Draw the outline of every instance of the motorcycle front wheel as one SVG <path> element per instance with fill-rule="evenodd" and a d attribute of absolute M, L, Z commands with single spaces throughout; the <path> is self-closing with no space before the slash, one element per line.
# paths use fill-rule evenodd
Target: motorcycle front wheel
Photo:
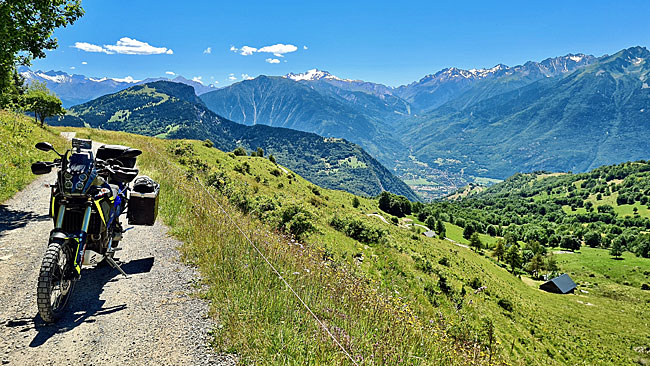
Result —
<path fill-rule="evenodd" d="M 70 247 L 61 242 L 53 241 L 49 244 L 42 263 L 38 279 L 37 298 L 38 311 L 41 317 L 45 322 L 50 323 L 54 322 L 62 316 L 65 308 L 70 297 L 74 286 L 74 281 L 66 278 L 65 274 L 69 271 L 68 266 L 72 266 L 71 259 L 72 257 Z"/>

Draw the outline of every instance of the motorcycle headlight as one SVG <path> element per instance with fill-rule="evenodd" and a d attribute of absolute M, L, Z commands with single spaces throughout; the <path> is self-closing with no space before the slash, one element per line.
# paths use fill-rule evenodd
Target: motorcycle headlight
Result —
<path fill-rule="evenodd" d="M 64 178 L 67 180 L 71 180 L 72 178 L 72 174 L 71 174 L 68 172 L 67 172 L 64 174 Z"/>
<path fill-rule="evenodd" d="M 86 174 L 81 174 L 80 173 L 79 178 L 82 181 L 86 181 L 87 177 L 88 178 Z"/>
<path fill-rule="evenodd" d="M 76 189 L 80 191 L 81 190 L 84 188 L 84 184 L 80 182 L 79 181 L 76 185 Z"/>
<path fill-rule="evenodd" d="M 71 189 L 73 185 L 71 181 L 67 181 L 64 183 L 64 187 L 67 189 Z"/>

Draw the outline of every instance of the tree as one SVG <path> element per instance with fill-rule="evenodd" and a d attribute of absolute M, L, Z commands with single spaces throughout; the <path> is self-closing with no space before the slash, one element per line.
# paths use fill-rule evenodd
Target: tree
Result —
<path fill-rule="evenodd" d="M 467 222 L 465 226 L 463 232 L 463 237 L 468 240 L 470 239 L 472 235 L 475 231 L 475 229 L 472 223 L 471 222 Z"/>
<path fill-rule="evenodd" d="M 257 156 L 260 157 L 264 157 L 264 150 L 260 147 L 258 147 L 257 150 Z"/>
<path fill-rule="evenodd" d="M 354 208 L 358 208 L 360 204 L 360 202 L 358 198 L 358 197 L 354 196 L 356 197 L 353 197 L 352 201 L 352 205 Z"/>
<path fill-rule="evenodd" d="M 497 258 L 500 262 L 504 260 L 505 252 L 504 240 L 502 239 L 498 239 L 496 243 L 495 247 L 493 251 L 493 256 Z"/>
<path fill-rule="evenodd" d="M 45 57 L 45 50 L 57 48 L 57 39 L 52 37 L 55 28 L 64 27 L 71 24 L 84 14 L 80 0 L 43 0 L 35 1 L 11 0 L 9 1 L 0 1 L 0 95 L 5 94 L 12 84 L 12 75 L 15 70 L 15 65 L 28 65 L 31 59 Z"/>
<path fill-rule="evenodd" d="M 571 235 L 565 235 L 561 237 L 560 246 L 565 249 L 572 250 L 579 250 L 580 248 L 580 243 L 578 239 L 575 236 Z"/>
<path fill-rule="evenodd" d="M 438 220 L 436 226 L 435 230 L 437 233 L 439 238 L 442 239 L 446 238 L 446 228 L 444 223 L 442 220 Z"/>
<path fill-rule="evenodd" d="M 544 258 L 540 253 L 534 255 L 528 264 L 527 267 L 528 272 L 532 274 L 533 276 L 538 277 L 545 267 Z"/>
<path fill-rule="evenodd" d="M 39 121 L 43 127 L 45 118 L 57 115 L 63 115 L 66 111 L 62 108 L 62 104 L 61 100 L 47 89 L 44 83 L 33 82 L 29 87 L 24 97 L 25 109 L 34 112 L 35 116 L 35 120 Z"/>
<path fill-rule="evenodd" d="M 555 272 L 557 272 L 559 269 L 557 262 L 554 255 L 552 254 L 551 254 L 547 256 L 546 265 L 546 270 L 547 270 L 552 273 Z"/>
<path fill-rule="evenodd" d="M 471 236 L 469 240 L 470 240 L 470 247 L 474 248 L 477 251 L 483 248 L 481 247 L 483 246 L 478 233 L 476 232 L 474 232 Z"/>
<path fill-rule="evenodd" d="M 618 258 L 622 255 L 623 251 L 623 245 L 621 237 L 616 237 L 612 242 L 612 244 L 610 248 L 610 255 Z"/>
<path fill-rule="evenodd" d="M 378 203 L 381 210 L 388 213 L 398 217 L 402 217 L 411 213 L 411 202 L 407 198 L 403 196 L 399 196 L 386 191 L 384 191 L 380 194 Z"/>
<path fill-rule="evenodd" d="M 516 245 L 511 245 L 508 249 L 505 255 L 505 259 L 508 265 L 510 265 L 512 273 L 516 271 L 514 270 L 521 268 L 522 264 L 518 246 Z"/>
<path fill-rule="evenodd" d="M 242 147 L 238 147 L 234 150 L 233 151 L 234 155 L 239 156 L 245 156 L 247 155 L 245 149 Z"/>
<path fill-rule="evenodd" d="M 276 164 L 276 160 L 274 156 L 273 155 L 269 155 L 268 157 L 269 161 L 273 163 L 274 164 Z"/>
<path fill-rule="evenodd" d="M 650 234 L 644 234 L 638 236 L 634 244 L 634 251 L 637 256 L 645 258 L 650 258 Z"/>
<path fill-rule="evenodd" d="M 588 231 L 584 236 L 584 238 L 585 244 L 593 248 L 595 248 L 600 247 L 602 240 L 601 234 L 595 231 Z"/>
<path fill-rule="evenodd" d="M 430 230 L 434 230 L 435 232 L 436 226 L 436 219 L 433 215 L 429 215 L 426 219 L 424 223 L 429 229 Z"/>

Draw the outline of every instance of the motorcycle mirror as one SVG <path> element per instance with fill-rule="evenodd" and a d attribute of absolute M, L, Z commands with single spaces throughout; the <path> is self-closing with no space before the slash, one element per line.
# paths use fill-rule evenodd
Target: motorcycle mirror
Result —
<path fill-rule="evenodd" d="M 123 152 L 120 156 L 120 157 L 129 158 L 134 158 L 142 154 L 142 151 L 138 149 L 129 148 L 129 149 Z"/>
<path fill-rule="evenodd" d="M 53 146 L 50 143 L 46 142 L 40 142 L 35 145 L 35 147 L 38 149 L 42 151 L 50 151 L 54 150 Z"/>

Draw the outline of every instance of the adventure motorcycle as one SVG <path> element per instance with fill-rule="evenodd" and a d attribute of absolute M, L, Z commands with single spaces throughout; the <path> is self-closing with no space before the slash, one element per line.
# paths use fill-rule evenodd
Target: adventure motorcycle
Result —
<path fill-rule="evenodd" d="M 103 262 L 117 269 L 125 276 L 126 274 L 113 258 L 115 252 L 124 232 L 119 219 L 128 206 L 129 224 L 153 225 L 157 212 L 158 185 L 147 177 L 137 178 L 146 180 L 144 189 L 152 192 L 131 192 L 130 184 L 138 174 L 138 169 L 134 168 L 136 159 L 142 152 L 136 149 L 118 145 L 104 145 L 99 148 L 95 157 L 92 150 L 92 141 L 74 138 L 72 142 L 72 149 L 60 154 L 47 142 L 36 143 L 36 148 L 43 151 L 53 151 L 60 157 L 51 162 L 34 162 L 31 167 L 34 174 L 48 174 L 54 167 L 58 169 L 56 183 L 51 185 L 51 200 L 49 212 L 54 222 L 54 228 L 50 234 L 49 243 L 43 259 L 38 279 L 37 300 L 39 314 L 45 322 L 54 322 L 61 316 L 71 295 L 76 281 L 80 279 L 82 265 L 97 265 Z M 139 201 L 135 208 L 131 201 Z"/>

